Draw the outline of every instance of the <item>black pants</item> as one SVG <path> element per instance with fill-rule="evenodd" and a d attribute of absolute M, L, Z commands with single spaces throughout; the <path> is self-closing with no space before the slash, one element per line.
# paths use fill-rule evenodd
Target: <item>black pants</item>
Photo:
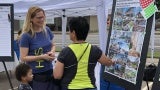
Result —
<path fill-rule="evenodd" d="M 33 89 L 34 90 L 60 90 L 60 84 L 59 80 L 55 80 L 53 76 L 53 72 L 52 74 L 53 70 L 48 70 L 48 71 L 40 73 L 36 73 L 32 74 L 34 75 L 33 81 L 29 83 Z"/>

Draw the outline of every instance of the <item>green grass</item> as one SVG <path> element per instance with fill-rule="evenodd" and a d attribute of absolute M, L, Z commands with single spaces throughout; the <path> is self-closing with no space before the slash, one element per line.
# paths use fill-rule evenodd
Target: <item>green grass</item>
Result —
<path fill-rule="evenodd" d="M 154 56 L 152 57 L 156 58 L 160 58 L 160 52 L 154 52 Z M 150 58 L 151 58 L 151 52 L 148 52 L 147 57 Z"/>

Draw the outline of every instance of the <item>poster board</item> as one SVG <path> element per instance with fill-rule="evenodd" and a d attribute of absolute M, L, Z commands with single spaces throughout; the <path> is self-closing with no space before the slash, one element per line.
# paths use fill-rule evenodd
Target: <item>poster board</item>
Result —
<path fill-rule="evenodd" d="M 14 33 L 14 27 L 13 29 L 14 24 L 12 23 L 14 23 L 13 19 L 14 21 L 13 17 L 14 17 L 13 13 L 14 15 L 13 10 L 13 4 L 0 4 L 0 61 L 14 61 L 14 54 L 13 49 Z"/>
<path fill-rule="evenodd" d="M 111 20 L 112 22 L 110 27 L 109 36 L 107 43 L 106 55 L 110 57 L 111 59 L 115 61 L 115 65 L 113 65 L 109 67 L 105 66 L 103 75 L 105 79 L 106 80 L 112 82 L 123 87 L 127 90 L 140 90 L 143 76 L 143 73 L 145 65 L 148 49 L 150 37 L 150 35 L 152 27 L 153 16 L 147 20 L 144 19 L 140 12 L 142 10 L 140 5 L 139 0 L 114 0 L 113 5 L 112 16 Z"/>

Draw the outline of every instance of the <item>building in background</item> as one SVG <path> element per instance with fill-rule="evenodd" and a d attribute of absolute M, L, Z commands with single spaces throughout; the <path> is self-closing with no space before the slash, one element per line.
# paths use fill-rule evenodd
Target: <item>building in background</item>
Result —
<path fill-rule="evenodd" d="M 50 19 L 49 21 L 47 18 L 48 23 L 47 21 L 47 26 L 49 26 L 52 31 L 62 31 L 62 18 L 61 17 L 58 17 L 54 18 L 54 20 Z M 85 16 L 85 17 L 89 23 L 90 27 L 90 32 L 98 32 L 98 25 L 97 16 Z M 24 20 L 14 20 L 14 31 L 16 32 L 23 27 L 23 24 Z M 72 18 L 70 17 L 68 17 L 67 20 L 68 21 Z M 68 29 L 66 26 L 67 29 L 66 29 L 68 32 Z M 53 20 L 53 24 L 52 22 Z"/>

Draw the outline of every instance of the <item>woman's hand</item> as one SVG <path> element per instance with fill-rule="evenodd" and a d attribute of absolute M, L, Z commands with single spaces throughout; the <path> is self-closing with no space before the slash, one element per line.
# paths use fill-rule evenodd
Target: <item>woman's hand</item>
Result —
<path fill-rule="evenodd" d="M 46 53 L 48 54 L 48 55 L 52 57 L 55 57 L 55 53 L 51 51 Z"/>
<path fill-rule="evenodd" d="M 46 60 L 49 61 L 53 61 L 55 58 L 55 56 L 47 54 L 42 54 L 41 57 Z"/>

